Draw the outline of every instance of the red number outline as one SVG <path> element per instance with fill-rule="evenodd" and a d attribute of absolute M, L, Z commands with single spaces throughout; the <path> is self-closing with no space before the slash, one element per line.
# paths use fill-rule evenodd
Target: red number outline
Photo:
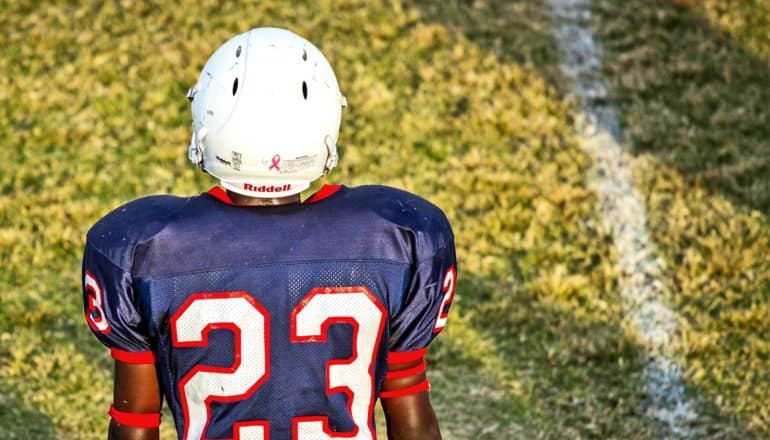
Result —
<path fill-rule="evenodd" d="M 263 440 L 269 440 L 270 435 L 269 432 L 269 421 L 240 421 L 233 424 L 233 430 L 234 436 L 232 440 L 240 440 L 240 428 L 243 427 L 255 426 L 259 426 L 263 428 Z"/>
<path fill-rule="evenodd" d="M 84 287 L 88 294 L 88 306 L 85 314 L 87 322 L 93 331 L 101 333 L 106 335 L 110 333 L 112 328 L 106 318 L 104 311 L 104 298 L 103 291 L 96 278 L 91 272 L 86 270 L 84 277 Z M 98 311 L 99 319 L 95 319 L 92 314 L 94 311 Z M 99 325 L 103 323 L 107 326 L 103 329 L 99 329 Z M 98 302 L 99 306 L 95 303 Z"/>
<path fill-rule="evenodd" d="M 444 294 L 442 302 L 439 308 L 439 312 L 433 331 L 435 333 L 442 331 L 445 327 L 448 316 L 448 307 L 451 303 L 456 290 L 457 273 L 454 265 L 449 267 L 444 276 L 444 279 L 442 285 L 442 291 Z"/>
<path fill-rule="evenodd" d="M 270 374 L 270 338 L 270 316 L 266 309 L 246 292 L 242 291 L 233 291 L 231 292 L 212 292 L 198 293 L 190 295 L 179 309 L 172 316 L 169 323 L 171 330 L 173 346 L 182 348 L 189 347 L 203 347 L 208 346 L 208 335 L 211 330 L 222 329 L 227 329 L 232 331 L 234 335 L 234 361 L 232 367 L 215 367 L 197 364 L 181 379 L 177 385 L 184 414 L 184 434 L 183 438 L 188 439 L 189 421 L 190 417 L 184 387 L 197 372 L 229 373 L 233 374 L 241 365 L 241 329 L 233 323 L 210 323 L 201 332 L 201 341 L 193 341 L 187 342 L 179 341 L 177 337 L 176 322 L 196 300 L 205 299 L 244 298 L 262 314 L 264 319 L 265 373 L 247 391 L 239 395 L 223 396 L 210 395 L 205 401 L 206 411 L 206 423 L 202 431 L 202 438 L 206 439 L 206 432 L 211 420 L 211 402 L 231 402 L 244 399 L 253 393 L 266 381 Z M 238 426 L 263 426 L 268 439 L 269 435 L 268 422 L 264 421 L 244 421 L 233 424 L 233 440 L 239 440 Z"/>
<path fill-rule="evenodd" d="M 313 288 L 292 311 L 290 321 L 290 342 L 307 343 L 326 342 L 329 326 L 336 324 L 350 324 L 353 328 L 353 340 L 358 341 L 359 323 L 351 317 L 327 317 L 321 325 L 321 335 L 295 336 L 297 332 L 296 324 L 297 316 L 312 299 L 317 295 L 348 293 L 362 293 L 367 296 L 382 313 L 375 344 L 367 370 L 372 388 L 368 411 L 367 426 L 373 439 L 375 435 L 372 427 L 374 406 L 376 401 L 374 369 L 384 327 L 387 320 L 387 310 L 375 295 L 367 288 L 363 286 L 355 287 L 339 287 Z M 353 391 L 349 387 L 343 386 L 332 388 L 330 384 L 330 367 L 334 365 L 343 365 L 353 363 L 358 357 L 357 346 L 354 342 L 350 358 L 344 359 L 335 359 L 327 362 L 325 384 L 328 396 L 342 391 L 347 397 L 348 412 L 352 418 Z M 300 416 L 292 418 L 292 434 L 294 439 L 298 439 L 298 422 L 321 422 L 325 433 L 332 438 L 351 438 L 356 436 L 360 427 L 358 426 L 352 431 L 344 433 L 334 432 L 329 429 L 328 416 Z"/>

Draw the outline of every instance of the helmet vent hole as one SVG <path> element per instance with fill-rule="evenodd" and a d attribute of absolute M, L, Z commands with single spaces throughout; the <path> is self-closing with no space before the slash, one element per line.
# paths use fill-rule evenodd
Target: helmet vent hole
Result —
<path fill-rule="evenodd" d="M 232 87 L 232 94 L 234 97 L 236 93 L 238 88 L 238 80 L 237 76 L 234 80 Z"/>
<path fill-rule="evenodd" d="M 302 58 L 305 62 L 307 59 L 307 51 L 304 49 L 303 48 Z"/>
<path fill-rule="evenodd" d="M 236 50 L 236 57 L 239 57 L 241 53 L 242 49 L 243 48 L 239 45 Z"/>
<path fill-rule="evenodd" d="M 302 86 L 302 91 L 304 99 L 307 100 L 308 94 L 307 82 L 303 81 Z"/>

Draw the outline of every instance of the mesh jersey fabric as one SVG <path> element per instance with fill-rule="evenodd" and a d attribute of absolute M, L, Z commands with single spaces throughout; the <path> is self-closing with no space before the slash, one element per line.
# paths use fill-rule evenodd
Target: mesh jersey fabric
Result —
<path fill-rule="evenodd" d="M 211 192 L 192 197 L 152 196 L 131 202 L 104 216 L 88 233 L 83 262 L 85 316 L 93 332 L 105 346 L 130 354 L 152 353 L 165 399 L 170 408 L 180 438 L 234 438 L 235 425 L 261 424 L 272 438 L 290 438 L 299 421 L 322 420 L 329 433 L 374 432 L 373 405 L 385 376 L 389 353 L 411 352 L 425 348 L 443 327 L 436 322 L 449 311 L 447 276 L 454 273 L 456 263 L 452 231 L 443 211 L 416 195 L 383 186 L 343 187 L 327 197 L 310 203 L 263 207 L 231 206 Z"/>

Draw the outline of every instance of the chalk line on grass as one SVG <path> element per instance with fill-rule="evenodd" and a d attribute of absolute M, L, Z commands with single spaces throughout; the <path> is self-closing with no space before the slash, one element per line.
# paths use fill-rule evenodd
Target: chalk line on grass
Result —
<path fill-rule="evenodd" d="M 620 295 L 625 307 L 625 318 L 647 350 L 647 363 L 643 374 L 649 399 L 647 415 L 661 423 L 673 437 L 690 438 L 694 433 L 691 425 L 697 417 L 696 406 L 685 394 L 682 368 L 674 358 L 683 347 L 676 313 L 664 303 L 665 287 L 662 281 L 661 263 L 646 228 L 647 218 L 645 204 L 634 186 L 630 155 L 621 145 L 622 133 L 613 107 L 606 103 L 607 87 L 601 75 L 601 62 L 590 25 L 591 14 L 589 0 L 551 0 L 550 5 L 558 22 L 556 34 L 563 58 L 562 70 L 570 81 L 569 91 L 579 99 L 583 114 L 577 124 L 577 132 L 583 146 L 593 157 L 594 164 L 589 183 L 598 195 L 598 210 L 601 220 L 610 232 L 619 258 L 620 277 L 619 281 Z"/>

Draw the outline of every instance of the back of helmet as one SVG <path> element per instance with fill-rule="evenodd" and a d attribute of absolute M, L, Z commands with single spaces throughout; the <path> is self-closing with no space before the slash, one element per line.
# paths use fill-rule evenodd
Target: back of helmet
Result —
<path fill-rule="evenodd" d="M 323 54 L 311 43 L 287 30 L 275 28 L 257 28 L 233 38 L 220 47 L 207 62 L 196 85 L 190 90 L 193 118 L 193 137 L 190 147 L 190 159 L 210 174 L 220 179 L 224 187 L 240 194 L 255 197 L 282 197 L 298 193 L 308 188 L 311 183 L 332 169 L 337 162 L 336 143 L 345 99 L 340 92 L 335 74 Z"/>

